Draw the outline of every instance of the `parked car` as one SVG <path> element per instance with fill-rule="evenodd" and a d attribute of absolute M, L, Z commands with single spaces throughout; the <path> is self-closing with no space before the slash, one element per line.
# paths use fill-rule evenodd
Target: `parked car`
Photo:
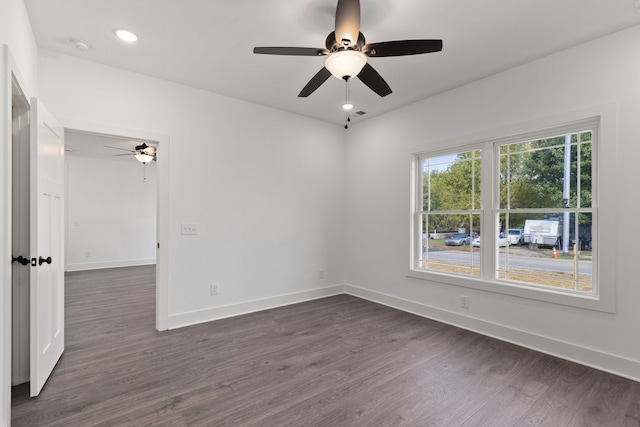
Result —
<path fill-rule="evenodd" d="M 524 229 L 508 229 L 508 236 L 509 244 L 512 245 L 523 245 L 525 244 L 524 235 Z"/>
<path fill-rule="evenodd" d="M 454 246 L 470 245 L 471 238 L 469 234 L 458 233 L 449 238 L 445 240 L 445 245 Z"/>
<path fill-rule="evenodd" d="M 501 247 L 505 247 L 507 244 L 507 239 L 505 233 L 499 233 L 498 240 L 498 246 Z M 480 236 L 479 236 L 472 241 L 471 245 L 474 247 L 480 247 L 481 243 L 481 241 Z"/>

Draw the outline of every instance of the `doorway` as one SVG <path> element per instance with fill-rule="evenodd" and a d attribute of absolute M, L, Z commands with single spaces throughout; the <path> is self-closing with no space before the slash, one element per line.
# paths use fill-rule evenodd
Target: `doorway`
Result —
<path fill-rule="evenodd" d="M 69 259 L 69 235 L 82 229 L 88 230 L 95 240 L 95 231 L 102 229 L 113 236 L 114 229 L 119 228 L 130 240 L 120 247 L 112 243 L 118 239 L 109 239 L 107 246 L 112 253 L 126 253 L 131 247 L 146 245 L 145 255 L 123 259 L 109 259 L 109 252 L 99 245 L 82 249 L 83 256 L 91 262 L 87 265 L 71 266 L 65 261 L 65 270 L 74 270 L 130 266 L 135 265 L 156 264 L 156 329 L 163 330 L 163 321 L 166 317 L 166 303 L 163 280 L 166 276 L 162 246 L 166 238 L 161 225 L 160 200 L 161 177 L 167 175 L 157 173 L 157 164 L 164 161 L 143 164 L 124 148 L 120 150 L 125 156 L 115 155 L 120 147 L 134 147 L 142 140 L 150 146 L 157 147 L 157 158 L 160 159 L 164 152 L 158 139 L 152 139 L 147 135 L 128 137 L 118 135 L 66 128 L 65 133 L 70 142 L 66 156 L 78 165 L 89 163 L 90 172 L 81 179 L 76 171 L 70 173 L 68 163 L 65 167 L 65 192 L 69 193 L 69 180 L 83 180 L 90 190 L 79 196 L 82 200 L 90 193 L 104 198 L 109 195 L 118 197 L 106 204 L 98 205 L 89 201 L 75 210 L 65 209 L 65 259 Z M 12 152 L 12 251 L 17 256 L 25 252 L 24 258 L 28 258 L 30 217 L 29 212 L 29 104 L 19 90 L 19 86 L 15 85 L 12 113 L 13 121 Z M 12 361 L 11 384 L 15 386 L 30 381 L 30 328 L 29 293 L 30 268 L 15 262 L 12 267 Z M 111 209 L 112 224 L 91 224 L 91 218 L 105 218 L 105 207 Z M 97 173 L 109 169 L 100 163 L 117 165 L 111 177 L 97 179 Z M 86 212 L 92 204 L 102 208 L 99 213 Z M 134 206 L 122 206 L 123 200 L 140 202 Z M 146 214 L 141 214 L 145 199 L 149 205 Z M 108 188 L 107 181 L 116 182 L 116 187 Z M 140 239 L 142 229 L 146 231 L 146 239 Z M 114 212 L 120 210 L 120 217 L 114 218 Z M 105 148 L 104 144 L 115 148 Z"/>
<path fill-rule="evenodd" d="M 68 128 L 65 132 L 66 206 L 65 271 L 90 270 L 156 264 L 157 229 L 156 225 L 157 211 L 157 163 L 152 155 L 144 156 L 139 154 L 149 152 L 154 154 L 159 142 L 119 136 L 80 132 Z M 145 147 L 143 151 L 135 147 Z"/>
<path fill-rule="evenodd" d="M 63 123 L 65 127 L 65 135 L 70 137 L 66 149 L 74 150 L 73 139 L 78 137 L 88 143 L 75 149 L 99 151 L 91 155 L 114 159 L 119 157 L 136 169 L 133 178 L 139 187 L 144 188 L 154 185 L 156 193 L 155 208 L 155 227 L 154 240 L 156 275 L 156 329 L 160 331 L 169 329 L 168 308 L 168 261 L 169 179 L 169 137 L 165 134 L 84 122 L 67 118 Z M 136 142 L 145 141 L 156 148 L 156 160 L 152 166 L 143 166 L 130 152 L 111 148 L 105 148 L 104 145 L 128 150 L 135 147 Z M 100 267 L 99 262 L 103 260 L 99 254 L 90 249 L 79 249 L 75 259 L 83 258 L 88 265 L 96 262 L 88 267 Z M 67 233 L 78 231 L 88 224 L 78 219 L 78 226 L 73 218 L 67 218 Z M 155 183 L 151 185 L 150 176 L 150 168 L 155 168 Z M 136 225 L 135 211 L 126 220 Z M 139 260 L 142 264 L 150 263 L 148 259 Z M 89 184 L 88 191 L 96 191 Z M 147 183 L 142 183 L 147 172 Z M 107 263 L 104 267 L 115 266 Z M 113 156 L 117 154 L 125 154 L 125 156 Z M 120 191 L 128 191 L 126 186 Z M 88 179 L 90 184 L 91 178 L 89 174 Z M 73 155 L 71 150 L 69 157 Z M 70 260 L 71 254 L 67 254 Z"/>

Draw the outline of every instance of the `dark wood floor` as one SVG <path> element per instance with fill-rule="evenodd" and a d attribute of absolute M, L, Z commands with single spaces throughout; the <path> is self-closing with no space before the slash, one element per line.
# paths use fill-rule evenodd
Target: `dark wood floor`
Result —
<path fill-rule="evenodd" d="M 26 385 L 13 388 L 12 426 L 426 426 L 640 426 L 640 383 L 629 380 L 349 296 L 337 296 L 166 332 L 154 331 L 154 267 L 137 267 L 66 274 L 66 351 L 38 399 L 29 399 Z"/>

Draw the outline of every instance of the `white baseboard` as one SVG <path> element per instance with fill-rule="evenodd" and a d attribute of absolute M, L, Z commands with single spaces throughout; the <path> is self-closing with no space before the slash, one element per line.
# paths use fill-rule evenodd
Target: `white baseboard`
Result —
<path fill-rule="evenodd" d="M 636 381 L 640 381 L 640 362 L 539 335 L 433 307 L 420 303 L 346 284 L 311 290 L 250 301 L 193 312 L 170 315 L 168 321 L 168 330 L 250 313 L 340 294 L 347 294 L 437 321 L 458 327 L 537 351 L 597 369 Z"/>
<path fill-rule="evenodd" d="M 331 287 L 319 288 L 300 292 L 244 302 L 225 306 L 216 307 L 209 309 L 172 315 L 169 315 L 168 324 L 168 329 L 174 329 L 186 326 L 222 319 L 264 310 L 298 303 L 330 296 L 344 294 L 344 285 L 336 285 Z"/>
<path fill-rule="evenodd" d="M 141 260 L 133 260 L 111 261 L 88 263 L 83 263 L 67 264 L 65 268 L 65 272 L 79 271 L 112 268 L 126 267 L 146 265 L 152 265 L 156 263 L 156 259 L 143 259 Z"/>
<path fill-rule="evenodd" d="M 610 373 L 636 381 L 640 381 L 640 362 L 580 346 L 575 345 L 516 329 L 433 307 L 423 304 L 347 284 L 344 284 L 344 293 L 354 296 L 444 323 L 448 324 L 544 353 Z"/>

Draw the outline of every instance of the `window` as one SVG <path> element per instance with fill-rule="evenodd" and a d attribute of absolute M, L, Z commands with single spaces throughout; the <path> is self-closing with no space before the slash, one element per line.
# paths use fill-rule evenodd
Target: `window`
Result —
<path fill-rule="evenodd" d="M 497 210 L 499 222 L 506 230 L 522 229 L 524 250 L 507 245 L 497 264 L 496 278 L 527 284 L 591 294 L 593 290 L 593 237 L 594 231 L 592 194 L 592 150 L 594 133 L 598 123 L 581 124 L 573 131 L 553 136 L 497 144 L 499 168 L 499 206 Z"/>
<path fill-rule="evenodd" d="M 479 250 L 475 246 L 479 237 L 481 216 L 481 161 L 480 150 L 472 150 L 456 154 L 434 157 L 421 156 L 417 159 L 420 166 L 421 205 L 422 209 L 420 213 L 421 246 L 417 268 L 478 276 L 480 272 Z"/>
<path fill-rule="evenodd" d="M 611 214 L 606 212 L 607 222 L 602 221 L 602 200 L 614 201 L 611 195 L 601 198 L 598 189 L 609 187 L 616 182 L 604 177 L 602 185 L 596 171 L 604 165 L 610 167 L 615 157 L 600 154 L 598 149 L 604 129 L 608 139 L 613 136 L 612 126 L 602 126 L 602 115 L 544 127 L 537 131 L 529 129 L 507 137 L 498 134 L 472 145 L 459 145 L 451 150 L 412 152 L 413 168 L 410 276 L 430 280 L 610 312 L 614 311 L 615 279 L 609 280 L 615 265 L 610 256 L 603 256 L 602 246 L 616 241 L 605 230 L 611 227 Z"/>

